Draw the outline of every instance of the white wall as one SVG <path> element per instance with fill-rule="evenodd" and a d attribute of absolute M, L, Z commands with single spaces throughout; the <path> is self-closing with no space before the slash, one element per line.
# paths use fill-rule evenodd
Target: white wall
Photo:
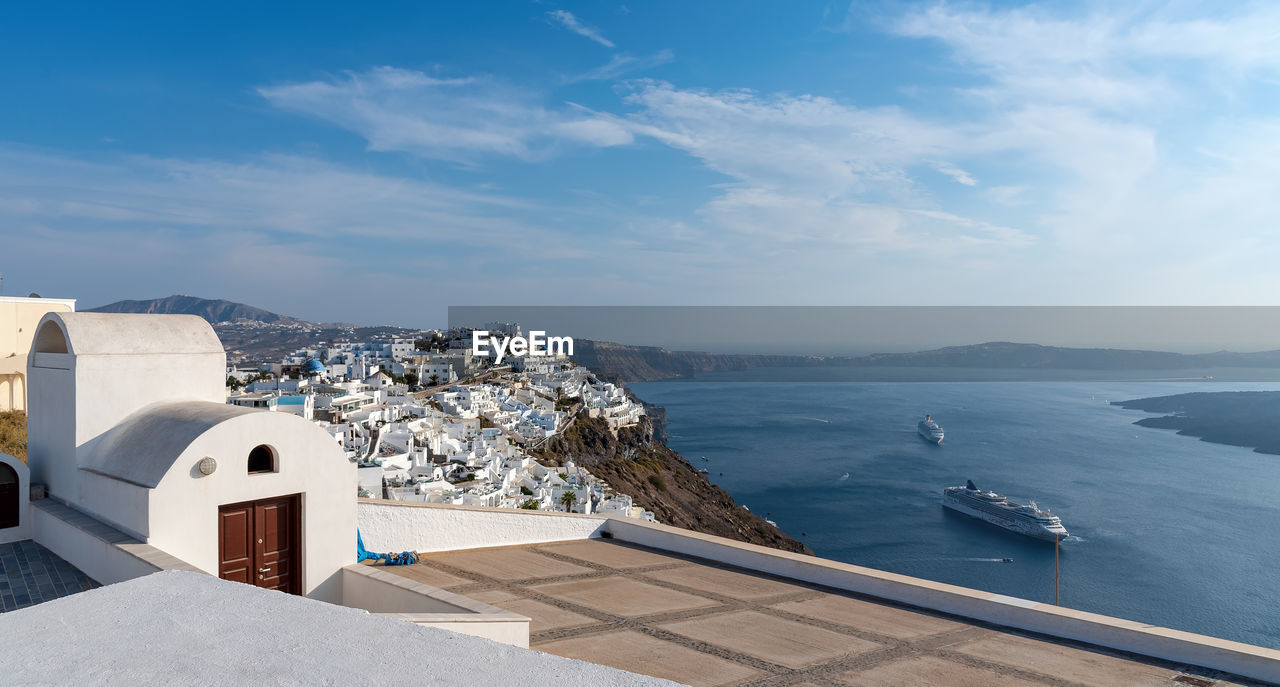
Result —
<path fill-rule="evenodd" d="M 341 567 L 356 561 L 356 469 L 326 431 L 296 416 L 264 411 L 236 416 L 217 425 L 191 443 L 165 475 L 155 490 L 149 490 L 147 542 L 213 575 L 218 575 L 218 508 L 222 505 L 302 493 L 302 550 L 304 595 L 340 604 L 342 593 Z M 255 446 L 266 443 L 277 451 L 277 473 L 247 474 L 247 456 Z M 206 456 L 213 457 L 219 466 L 211 476 L 201 475 L 195 466 Z"/>
<path fill-rule="evenodd" d="M 70 353 L 38 353 L 42 338 L 37 335 L 28 364 L 29 394 L 29 460 L 35 481 L 45 484 L 50 494 L 73 503 L 81 501 L 77 468 L 82 462 L 82 452 L 92 440 L 144 406 L 165 401 L 205 401 L 224 404 L 226 357 L 210 325 L 195 316 L 157 315 L 114 315 L 79 313 L 50 313 L 43 318 L 37 328 L 54 327 L 61 332 Z"/>
<path fill-rule="evenodd" d="M 540 543 L 588 538 L 599 535 L 607 521 L 604 517 L 545 512 L 419 503 L 391 502 L 361 498 L 358 505 L 358 523 L 366 550 L 385 553 L 406 551 L 425 552 Z"/>
<path fill-rule="evenodd" d="M 33 539 L 38 543 L 73 565 L 94 580 L 102 584 L 112 584 L 151 574 L 161 569 L 138 557 L 126 553 L 113 543 L 102 538 L 37 506 L 31 506 Z"/>

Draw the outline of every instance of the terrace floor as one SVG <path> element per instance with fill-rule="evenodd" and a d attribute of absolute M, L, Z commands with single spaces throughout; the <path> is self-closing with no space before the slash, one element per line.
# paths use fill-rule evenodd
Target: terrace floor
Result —
<path fill-rule="evenodd" d="M 100 586 L 73 566 L 44 547 L 29 539 L 12 543 L 0 544 L 0 612 L 12 611 Z"/>
<path fill-rule="evenodd" d="M 421 554 L 419 564 L 385 570 L 532 618 L 530 644 L 533 649 L 695 685 L 757 685 L 764 687 L 891 685 L 938 686 L 1071 685 L 1159 685 L 1172 687 L 1257 684 L 1244 679 L 1146 658 L 1108 652 L 1062 640 L 1024 634 L 834 590 L 614 541 L 583 540 L 559 543 Z"/>

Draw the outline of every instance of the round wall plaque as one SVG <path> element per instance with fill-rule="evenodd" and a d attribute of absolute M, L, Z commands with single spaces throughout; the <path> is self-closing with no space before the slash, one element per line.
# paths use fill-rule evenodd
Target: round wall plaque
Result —
<path fill-rule="evenodd" d="M 217 463 L 215 459 L 211 457 L 204 457 L 199 462 L 197 468 L 201 474 L 207 476 L 213 474 L 217 468 Z"/>

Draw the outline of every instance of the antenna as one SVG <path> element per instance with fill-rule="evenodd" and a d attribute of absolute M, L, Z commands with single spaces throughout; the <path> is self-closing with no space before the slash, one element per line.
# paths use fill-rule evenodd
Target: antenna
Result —
<path fill-rule="evenodd" d="M 1055 532 L 1054 587 L 1054 604 L 1059 606 L 1059 581 L 1060 577 L 1059 570 L 1059 554 L 1060 538 L 1059 534 Z"/>
<path fill-rule="evenodd" d="M 3 296 L 3 276 L 1 272 L 0 275 L 0 296 Z"/>

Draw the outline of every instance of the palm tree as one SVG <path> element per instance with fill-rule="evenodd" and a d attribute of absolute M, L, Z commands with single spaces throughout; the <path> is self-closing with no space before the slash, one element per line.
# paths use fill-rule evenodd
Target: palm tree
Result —
<path fill-rule="evenodd" d="M 565 508 L 567 512 L 571 512 L 573 505 L 577 502 L 577 497 L 575 493 L 571 491 L 566 491 L 559 500 Z"/>

